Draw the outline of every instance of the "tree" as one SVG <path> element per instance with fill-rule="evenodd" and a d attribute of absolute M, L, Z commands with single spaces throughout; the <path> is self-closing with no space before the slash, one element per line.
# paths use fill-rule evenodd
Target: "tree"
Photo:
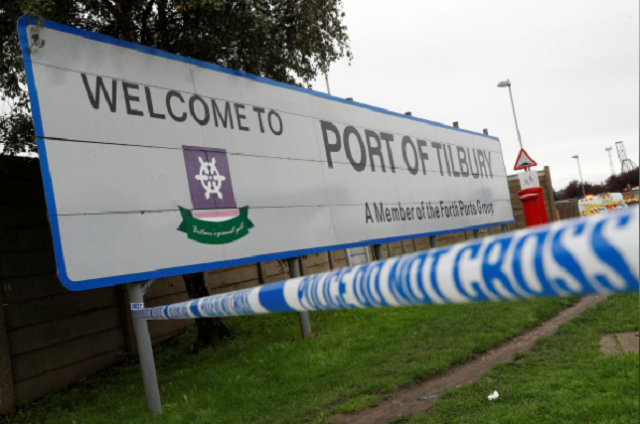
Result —
<path fill-rule="evenodd" d="M 572 180 L 562 191 L 562 200 L 566 199 L 581 198 L 583 195 L 582 188 L 580 182 L 576 180 Z"/>
<path fill-rule="evenodd" d="M 317 75 L 327 72 L 330 64 L 343 57 L 352 58 L 340 0 L 16 0 L 4 2 L 0 9 L 0 38 L 2 42 L 2 57 L 0 61 L 0 97 L 4 104 L 4 111 L 0 117 L 0 143 L 4 143 L 4 154 L 13 154 L 36 150 L 24 69 L 16 28 L 16 21 L 24 13 L 168 51 L 288 83 L 308 86 Z"/>
<path fill-rule="evenodd" d="M 607 191 L 614 192 L 624 192 L 628 186 L 635 187 L 639 185 L 639 170 L 640 169 L 636 168 L 632 170 L 624 173 L 610 176 L 607 180 L 605 184 Z"/>
<path fill-rule="evenodd" d="M 587 182 L 584 183 L 586 193 L 594 195 L 610 192 L 624 192 L 626 188 L 630 185 L 634 187 L 638 186 L 639 180 L 639 170 L 637 168 L 626 173 L 610 176 L 603 184 L 594 184 Z M 581 183 L 576 180 L 572 180 L 565 189 L 558 192 L 562 200 L 569 199 L 582 198 L 583 196 Z"/>
<path fill-rule="evenodd" d="M 26 84 L 26 78 L 16 28 L 16 20 L 24 14 L 51 20 L 189 57 L 274 79 L 281 82 L 308 86 L 317 75 L 327 72 L 330 64 L 343 57 L 352 58 L 340 0 L 16 0 L 3 2 L 0 8 L 0 38 L 2 42 L 2 56 L 0 60 L 0 95 L 5 107 L 0 118 L 0 143 L 4 143 L 4 154 L 15 154 L 23 152 L 36 152 L 35 136 Z M 220 319 L 197 320 L 198 336 L 197 347 L 213 344 L 217 338 L 227 336 L 229 332 Z M 190 298 L 207 295 L 203 273 L 183 276 Z"/>
<path fill-rule="evenodd" d="M 562 192 L 561 198 L 564 200 L 569 199 L 583 198 L 582 183 L 576 180 L 572 180 L 565 188 Z M 588 182 L 584 182 L 584 187 L 586 194 L 597 195 L 606 192 L 607 190 L 605 186 L 601 184 L 593 184 Z"/>
<path fill-rule="evenodd" d="M 195 346 L 195 350 L 212 345 L 218 340 L 229 336 L 230 332 L 221 319 L 217 318 L 213 319 L 209 318 L 195 319 L 198 337 Z M 205 284 L 203 273 L 185 274 L 183 277 L 188 294 L 191 299 L 195 299 L 209 295 L 208 291 Z"/>

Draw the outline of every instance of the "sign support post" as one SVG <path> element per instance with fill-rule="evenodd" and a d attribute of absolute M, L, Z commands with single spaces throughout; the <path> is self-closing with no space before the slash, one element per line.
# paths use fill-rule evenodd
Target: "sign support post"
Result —
<path fill-rule="evenodd" d="M 434 248 L 437 247 L 437 236 L 429 236 L 430 248 Z"/>
<path fill-rule="evenodd" d="M 159 391 L 152 345 L 148 327 L 147 321 L 143 319 L 133 319 L 133 328 L 135 334 L 143 380 L 146 400 L 148 410 L 153 414 L 162 414 L 162 408 Z M 144 300 L 141 286 L 139 282 L 135 282 L 127 284 L 129 299 L 131 303 L 132 309 L 144 309 Z"/>
<path fill-rule="evenodd" d="M 302 338 L 305 339 L 311 336 L 311 329 L 309 317 L 307 312 L 299 312 L 298 314 Z M 296 278 L 301 276 L 299 262 L 298 257 L 297 257 L 287 259 L 288 264 L 291 278 Z"/>

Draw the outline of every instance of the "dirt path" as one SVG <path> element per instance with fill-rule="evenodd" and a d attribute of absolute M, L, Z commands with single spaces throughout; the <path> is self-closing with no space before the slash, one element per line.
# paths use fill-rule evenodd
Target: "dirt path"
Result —
<path fill-rule="evenodd" d="M 515 352 L 531 349 L 538 338 L 554 333 L 558 327 L 579 315 L 585 310 L 594 306 L 604 300 L 607 296 L 586 296 L 574 305 L 563 310 L 554 317 L 539 326 L 484 354 L 480 357 L 457 366 L 439 376 L 411 387 L 401 390 L 397 396 L 391 399 L 383 401 L 376 407 L 366 409 L 354 414 L 338 414 L 331 416 L 335 423 L 342 424 L 381 424 L 405 415 L 424 412 L 429 409 L 446 389 L 454 388 L 470 384 L 476 381 L 490 368 L 496 364 L 510 362 Z"/>

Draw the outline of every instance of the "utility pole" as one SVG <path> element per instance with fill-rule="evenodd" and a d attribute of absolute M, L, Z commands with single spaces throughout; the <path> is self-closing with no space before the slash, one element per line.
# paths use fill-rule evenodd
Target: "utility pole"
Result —
<path fill-rule="evenodd" d="M 512 108 L 515 123 L 518 139 L 520 145 L 521 151 L 523 148 L 523 146 L 520 133 L 517 119 L 516 114 L 511 88 L 511 84 L 509 80 L 499 82 L 498 87 L 502 88 L 504 87 L 508 87 Z"/>
<path fill-rule="evenodd" d="M 575 155 L 571 157 L 575 159 L 576 159 L 578 164 L 580 179 L 581 179 L 581 183 L 583 195 L 583 197 L 586 197 L 586 193 L 584 185 L 584 182 L 581 170 L 579 155 Z"/>
<path fill-rule="evenodd" d="M 612 147 L 608 147 L 604 150 L 607 151 L 609 158 L 609 159 L 611 170 L 612 175 L 615 176 L 615 171 L 613 162 L 612 157 L 611 150 L 612 152 Z"/>

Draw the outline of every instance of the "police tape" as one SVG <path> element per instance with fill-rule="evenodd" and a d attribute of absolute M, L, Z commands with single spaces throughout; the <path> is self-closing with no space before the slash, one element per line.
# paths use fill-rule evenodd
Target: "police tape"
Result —
<path fill-rule="evenodd" d="M 639 291 L 639 211 L 634 209 L 588 218 L 579 218 L 469 242 L 341 269 L 170 305 L 132 311 L 133 317 L 150 320 L 237 316 L 279 312 L 306 311 L 489 301 Z"/>

